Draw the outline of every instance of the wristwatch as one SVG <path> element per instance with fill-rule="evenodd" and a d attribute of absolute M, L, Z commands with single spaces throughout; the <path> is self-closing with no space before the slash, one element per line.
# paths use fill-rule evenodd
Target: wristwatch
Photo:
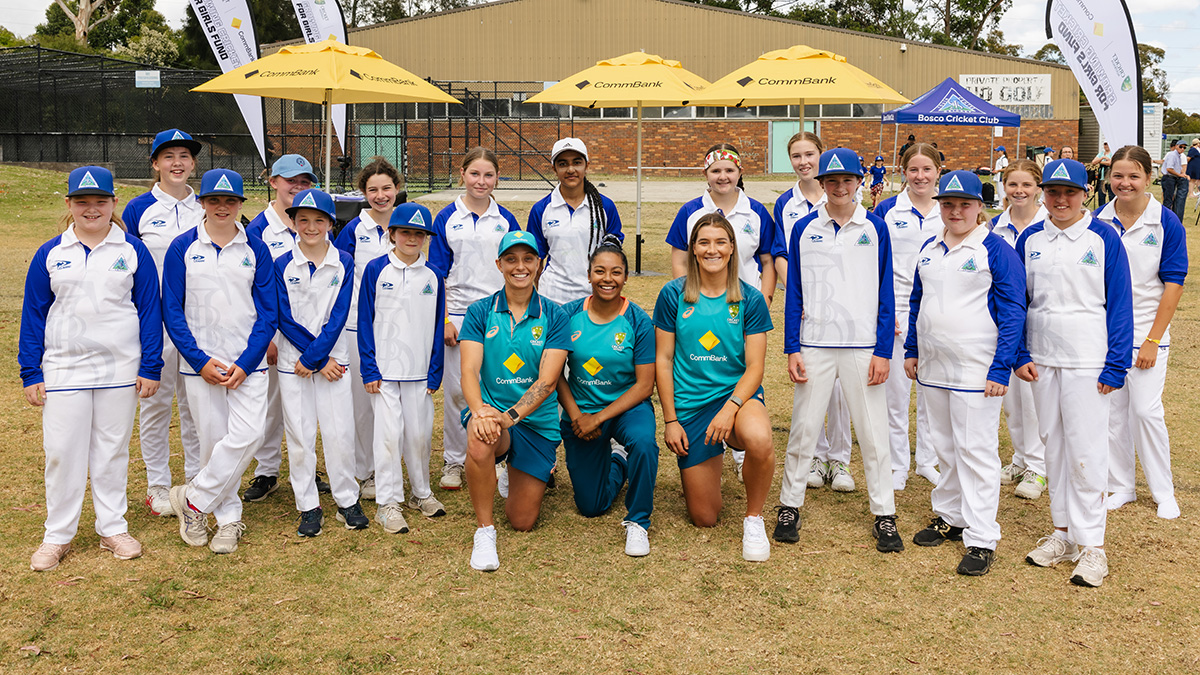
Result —
<path fill-rule="evenodd" d="M 739 409 L 744 405 L 744 401 L 740 398 L 735 395 L 731 395 L 728 400 L 734 403 Z"/>
<path fill-rule="evenodd" d="M 513 422 L 515 423 L 519 421 L 520 417 L 519 413 L 513 408 L 506 409 L 506 413 Z"/>

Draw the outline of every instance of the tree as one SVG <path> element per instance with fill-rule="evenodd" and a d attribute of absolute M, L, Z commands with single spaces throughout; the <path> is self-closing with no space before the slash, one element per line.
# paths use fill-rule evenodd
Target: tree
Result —
<path fill-rule="evenodd" d="M 1200 114 L 1194 113 L 1189 114 L 1178 108 L 1164 108 L 1164 132 L 1173 136 L 1189 135 L 1194 136 L 1200 136 Z"/>
<path fill-rule="evenodd" d="M 1139 61 L 1142 73 L 1143 101 L 1148 103 L 1161 101 L 1166 104 L 1170 92 L 1170 88 L 1165 71 L 1159 67 L 1165 57 L 1165 50 L 1146 44 L 1141 43 L 1137 44 Z"/>
<path fill-rule="evenodd" d="M 11 31 L 4 26 L 0 26 L 0 48 L 24 46 L 27 42 L 23 39 L 17 36 Z"/>
<path fill-rule="evenodd" d="M 261 45 L 301 38 L 301 32 L 290 0 L 247 0 L 254 21 L 256 41 Z M 190 4 L 188 5 L 184 26 L 181 30 L 179 62 L 186 67 L 201 69 L 216 69 L 218 65 L 213 55 L 208 42 Z"/>
<path fill-rule="evenodd" d="M 143 27 L 148 27 L 158 32 L 172 33 L 163 15 L 154 9 L 156 0 L 108 0 L 117 5 L 111 20 L 101 25 L 88 34 L 88 42 L 93 48 L 110 50 L 126 45 L 143 34 Z"/>
<path fill-rule="evenodd" d="M 1065 57 L 1056 43 L 1050 42 L 1044 45 L 1032 55 L 1032 59 L 1064 65 L 1067 65 Z"/>
<path fill-rule="evenodd" d="M 822 25 L 834 26 L 860 32 L 912 39 L 920 36 L 922 29 L 916 12 L 905 9 L 902 2 L 891 0 L 821 0 L 801 5 L 792 9 L 784 18 Z"/>
<path fill-rule="evenodd" d="M 106 0 L 55 0 L 55 4 L 73 24 L 76 42 L 82 43 L 86 41 L 89 32 L 96 28 L 100 24 L 112 18 L 115 14 L 103 12 Z"/>
<path fill-rule="evenodd" d="M 917 7 L 924 17 L 933 17 L 927 24 L 930 31 L 930 38 L 935 43 L 962 47 L 973 50 L 979 48 L 980 38 L 986 30 L 998 28 L 1001 17 L 1012 6 L 1012 0 L 919 0 Z"/>
<path fill-rule="evenodd" d="M 119 46 L 114 50 L 114 54 L 118 57 L 147 64 L 165 67 L 174 65 L 178 57 L 179 50 L 176 36 L 172 30 L 159 30 L 148 25 L 143 25 L 139 35 L 129 40 L 127 45 Z"/>

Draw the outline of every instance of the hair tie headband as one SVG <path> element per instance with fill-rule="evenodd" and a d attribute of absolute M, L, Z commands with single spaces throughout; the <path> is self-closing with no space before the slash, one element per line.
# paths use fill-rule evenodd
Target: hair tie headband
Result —
<path fill-rule="evenodd" d="M 740 157 L 736 152 L 724 149 L 717 149 L 707 154 L 705 158 L 705 170 L 717 161 L 726 160 L 731 161 L 741 170 Z"/>

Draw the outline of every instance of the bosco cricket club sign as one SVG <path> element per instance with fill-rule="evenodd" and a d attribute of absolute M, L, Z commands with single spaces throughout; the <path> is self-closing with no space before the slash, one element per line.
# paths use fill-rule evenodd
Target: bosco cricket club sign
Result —
<path fill-rule="evenodd" d="M 1091 105 L 1103 134 L 1114 148 L 1126 145 L 1139 145 L 1143 140 L 1141 75 L 1133 26 L 1124 0 L 1049 0 L 1047 4 L 1046 23 L 1047 36 L 1059 47 Z"/>
<path fill-rule="evenodd" d="M 218 63 L 224 73 L 257 60 L 259 55 L 252 17 L 246 0 L 189 0 L 198 22 L 208 41 Z M 261 97 L 248 95 L 234 94 L 235 99 L 262 159 L 266 165 L 265 142 L 265 128 L 263 106 Z"/>
<path fill-rule="evenodd" d="M 338 0 L 292 0 L 294 11 L 306 43 L 310 44 L 332 38 L 343 44 L 347 44 L 344 17 Z M 336 134 L 343 153 L 346 154 L 346 104 L 335 104 L 330 107 L 331 122 Z"/>

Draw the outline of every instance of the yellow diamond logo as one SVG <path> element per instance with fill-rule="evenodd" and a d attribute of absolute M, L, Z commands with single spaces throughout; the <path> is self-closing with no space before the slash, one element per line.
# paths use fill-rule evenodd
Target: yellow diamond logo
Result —
<path fill-rule="evenodd" d="M 524 362 L 514 353 L 502 364 L 514 374 L 524 365 Z"/>
<path fill-rule="evenodd" d="M 598 372 L 604 367 L 593 357 L 583 364 L 583 368 L 592 376 L 595 377 Z"/>
<path fill-rule="evenodd" d="M 699 341 L 706 350 L 711 351 L 721 341 L 709 330 L 705 335 L 700 338 Z"/>
<path fill-rule="evenodd" d="M 242 21 L 238 18 L 233 18 L 230 23 L 231 26 L 236 29 L 240 28 Z"/>

